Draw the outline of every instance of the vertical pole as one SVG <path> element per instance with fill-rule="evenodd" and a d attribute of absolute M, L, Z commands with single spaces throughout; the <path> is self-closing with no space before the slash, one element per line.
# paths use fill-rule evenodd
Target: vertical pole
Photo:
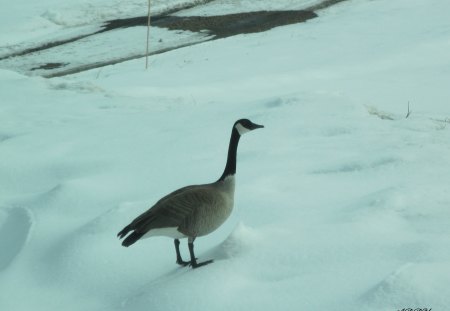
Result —
<path fill-rule="evenodd" d="M 148 16 L 147 31 L 147 35 L 146 52 L 146 63 L 145 67 L 146 69 L 148 68 L 148 64 L 149 46 L 149 42 L 150 30 L 151 12 L 151 0 L 148 0 Z"/>

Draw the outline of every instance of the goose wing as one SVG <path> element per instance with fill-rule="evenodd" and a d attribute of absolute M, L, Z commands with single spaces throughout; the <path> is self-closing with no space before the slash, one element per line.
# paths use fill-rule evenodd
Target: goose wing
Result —
<path fill-rule="evenodd" d="M 159 200 L 157 203 L 148 210 L 139 216 L 129 225 L 129 229 L 145 234 L 147 232 L 151 229 L 173 227 L 178 227 L 185 224 L 189 219 L 193 217 L 204 207 L 213 205 L 217 198 L 214 189 L 208 185 L 200 185 L 196 186 L 188 186 L 175 191 Z"/>

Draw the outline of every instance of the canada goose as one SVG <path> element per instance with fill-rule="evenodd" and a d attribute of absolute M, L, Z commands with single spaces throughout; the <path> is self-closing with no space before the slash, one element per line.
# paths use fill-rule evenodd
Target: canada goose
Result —
<path fill-rule="evenodd" d="M 148 210 L 139 216 L 117 234 L 119 238 L 124 238 L 128 233 L 132 232 L 123 240 L 122 245 L 128 247 L 142 238 L 153 236 L 166 236 L 174 238 L 177 264 L 184 266 L 189 265 L 195 268 L 211 263 L 213 259 L 198 263 L 194 253 L 194 241 L 197 237 L 206 235 L 212 232 L 225 222 L 231 213 L 233 206 L 235 182 L 234 177 L 236 170 L 236 158 L 238 143 L 242 134 L 265 126 L 256 124 L 247 119 L 240 119 L 234 123 L 230 140 L 226 165 L 223 173 L 217 181 L 209 184 L 187 186 L 179 189 L 162 198 Z M 190 256 L 190 261 L 183 261 L 179 250 L 180 238 L 188 238 L 188 245 Z"/>

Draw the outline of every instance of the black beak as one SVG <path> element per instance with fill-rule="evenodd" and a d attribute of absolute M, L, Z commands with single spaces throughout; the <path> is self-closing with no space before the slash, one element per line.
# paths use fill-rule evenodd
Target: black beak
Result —
<path fill-rule="evenodd" d="M 264 126 L 262 125 L 257 124 L 253 123 L 252 124 L 252 129 L 251 127 L 252 130 L 260 128 L 264 128 Z"/>

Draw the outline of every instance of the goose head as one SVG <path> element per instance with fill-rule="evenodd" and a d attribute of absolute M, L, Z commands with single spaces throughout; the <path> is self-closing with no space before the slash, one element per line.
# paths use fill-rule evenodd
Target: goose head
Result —
<path fill-rule="evenodd" d="M 254 123 L 248 119 L 241 119 L 237 121 L 236 121 L 234 125 L 234 129 L 236 129 L 240 136 L 250 131 L 260 128 L 265 128 L 263 127 L 265 126 Z"/>

